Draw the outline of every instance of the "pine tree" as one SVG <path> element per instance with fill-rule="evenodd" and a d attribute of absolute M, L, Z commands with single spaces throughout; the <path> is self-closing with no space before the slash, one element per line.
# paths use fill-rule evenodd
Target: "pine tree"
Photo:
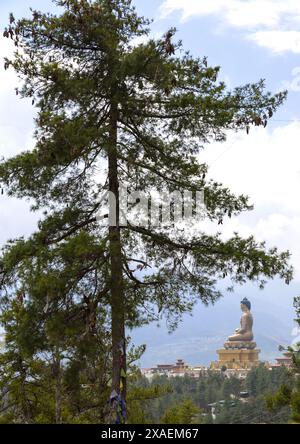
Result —
<path fill-rule="evenodd" d="M 287 377 L 282 381 L 277 392 L 267 396 L 267 403 L 269 410 L 276 413 L 281 407 L 289 407 L 291 411 L 291 420 L 295 423 L 300 423 L 300 376 L 299 378 L 300 370 L 300 343 L 297 343 L 287 349 L 292 354 L 293 366 L 288 379 Z M 294 305 L 297 317 L 296 320 L 300 327 L 300 298 L 299 296 L 294 299 Z"/>
<path fill-rule="evenodd" d="M 120 212 L 120 183 L 128 183 L 133 191 L 148 193 L 154 188 L 161 192 L 204 191 L 207 219 L 220 225 L 225 218 L 237 215 L 252 208 L 246 196 L 236 196 L 217 182 L 207 179 L 207 166 L 198 160 L 203 146 L 211 141 L 224 141 L 228 130 L 249 130 L 251 125 L 264 126 L 287 96 L 284 92 L 273 95 L 266 93 L 263 80 L 228 91 L 224 83 L 218 81 L 219 67 L 209 67 L 206 58 L 195 58 L 174 41 L 175 29 L 171 29 L 160 39 L 147 39 L 150 21 L 138 16 L 130 0 L 55 0 L 55 4 L 60 7 L 58 16 L 33 10 L 31 19 L 16 20 L 12 14 L 3 35 L 15 42 L 17 53 L 12 60 L 5 59 L 5 69 L 13 68 L 23 80 L 23 87 L 16 92 L 23 98 L 30 97 L 38 112 L 36 120 L 36 147 L 0 163 L 0 180 L 10 196 L 32 199 L 34 211 L 46 211 L 37 231 L 28 240 L 18 239 L 8 244 L 1 258 L 1 292 L 13 297 L 20 289 L 35 316 L 39 313 L 44 321 L 43 327 L 62 332 L 62 347 L 66 347 L 69 334 L 75 342 L 87 334 L 92 341 L 99 321 L 98 310 L 106 312 L 110 320 L 112 351 L 112 392 L 125 400 L 127 372 L 125 327 L 138 326 L 165 315 L 173 328 L 183 312 L 190 311 L 197 300 L 207 303 L 215 302 L 221 295 L 216 286 L 217 281 L 228 277 L 239 284 L 251 279 L 263 286 L 266 279 L 277 275 L 289 282 L 293 274 L 288 264 L 289 253 L 267 248 L 252 237 L 244 239 L 237 235 L 226 241 L 219 235 L 209 235 L 200 230 L 194 235 L 162 226 L 142 226 L 129 222 L 123 227 Z M 103 204 L 101 195 L 108 191 L 115 197 L 116 218 L 110 217 L 109 228 L 100 225 L 98 216 Z M 104 181 L 99 180 L 99 170 L 104 171 Z M 138 38 L 145 38 L 145 43 L 135 44 Z M 124 420 L 123 410 L 118 420 Z"/>
<path fill-rule="evenodd" d="M 196 422 L 192 422 L 197 418 L 199 420 L 200 415 L 201 411 L 190 399 L 186 399 L 179 404 L 171 406 L 164 414 L 161 419 L 161 424 L 191 424 Z"/>
<path fill-rule="evenodd" d="M 18 297 L 2 301 L 2 314 L 0 318 L 1 324 L 5 330 L 5 345 L 0 354 L 0 386 L 2 402 L 0 404 L 0 422 L 9 423 L 58 423 L 65 422 L 104 422 L 107 414 L 107 400 L 109 396 L 108 368 L 110 367 L 109 348 L 107 344 L 108 339 L 102 326 L 103 318 L 98 317 L 99 325 L 93 338 L 86 336 L 78 339 L 74 333 L 80 331 L 78 327 L 73 331 L 65 332 L 64 322 L 59 322 L 55 314 L 50 318 L 43 318 L 42 314 L 36 312 L 34 307 L 24 301 L 19 293 Z"/>
<path fill-rule="evenodd" d="M 162 399 L 172 392 L 172 388 L 168 383 L 164 384 L 155 384 L 155 381 L 150 383 L 141 376 L 140 370 L 137 370 L 130 375 L 129 384 L 129 392 L 127 397 L 128 411 L 128 422 L 131 424 L 143 424 L 156 423 L 153 413 L 157 414 L 156 405 L 155 407 L 156 402 Z"/>

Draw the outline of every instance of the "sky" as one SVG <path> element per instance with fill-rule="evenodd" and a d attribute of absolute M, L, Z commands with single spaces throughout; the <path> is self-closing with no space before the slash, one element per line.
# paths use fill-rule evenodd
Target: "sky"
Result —
<path fill-rule="evenodd" d="M 208 56 L 208 64 L 221 66 L 221 78 L 230 88 L 264 78 L 268 89 L 273 92 L 287 88 L 289 92 L 288 99 L 265 128 L 252 128 L 249 135 L 245 133 L 229 134 L 226 143 L 209 144 L 199 158 L 208 163 L 210 176 L 222 182 L 234 192 L 248 194 L 255 207 L 253 211 L 225 223 L 222 229 L 225 236 L 229 236 L 235 231 L 246 236 L 253 234 L 260 240 L 265 240 L 269 246 L 275 245 L 284 250 L 289 249 L 292 254 L 292 263 L 295 269 L 295 279 L 292 290 L 287 289 L 281 282 L 276 282 L 276 298 L 280 300 L 280 293 L 285 299 L 278 304 L 291 304 L 300 279 L 300 201 L 298 194 L 300 183 L 300 155 L 299 150 L 300 128 L 300 0 L 136 0 L 135 4 L 140 14 L 153 18 L 152 31 L 153 36 L 160 36 L 172 26 L 178 29 L 178 38 L 182 39 L 184 48 L 189 50 L 195 56 Z M 17 85 L 17 80 L 11 70 L 0 69 L 0 156 L 8 157 L 34 146 L 33 133 L 35 112 L 30 102 L 16 97 L 14 89 Z M 37 216 L 29 211 L 30 203 L 9 198 L 0 195 L 0 247 L 10 238 L 29 235 L 35 229 Z M 2 0 L 0 4 L 0 32 L 8 22 L 9 11 L 17 17 L 27 15 L 30 7 L 51 11 L 54 5 L 48 0 Z M 11 54 L 13 50 L 7 39 L 0 38 L 0 58 Z M 266 297 L 266 311 L 269 301 Z"/>

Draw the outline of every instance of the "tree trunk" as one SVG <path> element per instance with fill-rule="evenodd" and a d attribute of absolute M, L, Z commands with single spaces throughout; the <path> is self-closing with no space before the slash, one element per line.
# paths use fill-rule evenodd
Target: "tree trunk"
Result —
<path fill-rule="evenodd" d="M 24 419 L 25 424 L 29 424 L 32 423 L 32 418 L 30 405 L 27 398 L 26 389 L 26 376 L 27 378 L 26 370 L 23 364 L 23 360 L 20 356 L 18 359 L 18 365 L 20 373 L 20 380 L 21 378 L 20 387 L 20 393 L 21 403 L 22 415 Z"/>
<path fill-rule="evenodd" d="M 126 355 L 125 332 L 125 317 L 123 287 L 122 264 L 122 258 L 119 219 L 119 188 L 117 158 L 117 128 L 118 114 L 117 103 L 113 100 L 111 105 L 110 122 L 110 134 L 108 158 L 109 191 L 115 196 L 116 210 L 116 226 L 109 226 L 110 258 L 111 286 L 111 317 L 112 339 L 112 356 L 113 360 L 112 367 L 112 389 L 122 395 L 124 402 L 126 397 Z"/>
<path fill-rule="evenodd" d="M 62 422 L 62 414 L 61 416 L 62 411 L 61 407 L 62 399 L 61 393 L 62 389 L 62 383 L 61 378 L 62 380 L 61 369 L 61 361 L 59 352 L 58 352 L 55 357 L 54 363 L 55 371 L 55 418 L 56 424 L 61 424 Z"/>

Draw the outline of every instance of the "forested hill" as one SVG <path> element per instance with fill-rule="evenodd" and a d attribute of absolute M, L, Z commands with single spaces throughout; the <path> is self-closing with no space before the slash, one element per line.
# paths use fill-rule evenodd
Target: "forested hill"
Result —
<path fill-rule="evenodd" d="M 227 378 L 221 374 L 209 372 L 198 379 L 191 378 L 187 376 L 171 378 L 164 377 L 156 377 L 150 382 L 144 378 L 139 382 L 146 390 L 158 386 L 170 388 L 165 395 L 140 404 L 139 412 L 131 411 L 131 415 L 139 415 L 139 421 L 143 417 L 143 421 L 168 424 L 192 423 L 196 424 L 203 423 L 231 424 L 278 423 L 289 423 L 292 414 L 287 406 L 271 412 L 267 406 L 268 396 L 276 391 L 280 385 L 289 381 L 290 374 L 286 368 L 280 367 L 270 371 L 263 365 L 248 372 L 246 380 L 240 380 L 235 377 Z M 240 398 L 242 394 L 247 394 L 247 398 Z M 215 416 L 211 415 L 213 406 Z"/>

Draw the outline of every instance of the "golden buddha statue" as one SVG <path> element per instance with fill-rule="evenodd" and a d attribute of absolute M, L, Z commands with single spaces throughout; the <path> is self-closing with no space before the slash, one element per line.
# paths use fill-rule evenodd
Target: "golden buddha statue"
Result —
<path fill-rule="evenodd" d="M 251 305 L 250 301 L 246 298 L 244 298 L 241 302 L 241 309 L 243 313 L 241 317 L 240 324 L 240 328 L 236 329 L 235 334 L 231 336 L 229 336 L 228 341 L 232 342 L 237 341 L 252 341 L 253 339 L 253 334 L 252 329 L 253 323 L 253 319 L 250 309 L 251 311 Z"/>
<path fill-rule="evenodd" d="M 259 365 L 259 354 L 260 350 L 256 348 L 256 344 L 253 340 L 253 334 L 252 330 L 253 322 L 253 318 L 251 312 L 251 302 L 245 297 L 241 302 L 241 306 L 242 314 L 240 324 L 240 328 L 236 329 L 235 334 L 229 337 L 227 341 L 224 344 L 224 348 L 217 350 L 219 358 L 218 361 L 212 363 L 210 368 L 220 370 L 224 367 L 231 370 L 248 370 Z"/>

